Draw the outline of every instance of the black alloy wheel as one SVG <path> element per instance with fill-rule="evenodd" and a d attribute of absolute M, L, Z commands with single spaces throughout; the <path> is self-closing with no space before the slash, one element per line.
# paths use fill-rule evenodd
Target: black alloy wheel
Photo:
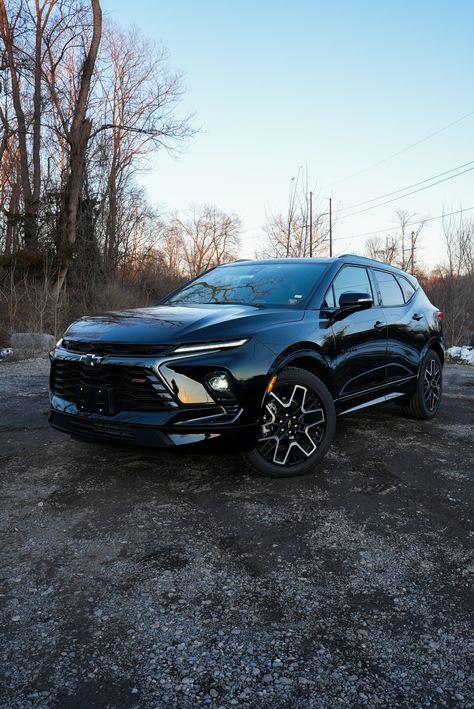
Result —
<path fill-rule="evenodd" d="M 336 415 L 332 397 L 323 382 L 313 374 L 305 370 L 296 368 L 287 368 L 280 373 L 271 392 L 266 394 L 263 404 L 260 432 L 256 448 L 244 455 L 246 462 L 259 472 L 272 477 L 281 477 L 301 475 L 314 469 L 315 464 L 324 456 L 334 436 Z"/>
<path fill-rule="evenodd" d="M 429 419 L 434 417 L 438 411 L 441 402 L 442 390 L 442 365 L 437 353 L 430 349 L 421 363 L 417 383 L 417 388 L 415 393 L 407 403 L 402 406 L 404 413 L 411 418 L 424 419 Z"/>

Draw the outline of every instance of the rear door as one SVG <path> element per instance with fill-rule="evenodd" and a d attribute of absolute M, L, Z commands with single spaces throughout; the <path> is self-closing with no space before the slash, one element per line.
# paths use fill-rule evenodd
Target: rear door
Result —
<path fill-rule="evenodd" d="M 404 276 L 380 269 L 373 269 L 377 287 L 387 322 L 387 377 L 389 382 L 396 382 L 417 375 L 421 352 L 428 339 L 428 328 L 422 307 L 417 307 L 417 294 L 414 288 Z"/>
<path fill-rule="evenodd" d="M 337 274 L 325 297 L 326 307 L 337 309 L 340 295 L 345 292 L 369 293 L 374 301 L 374 306 L 366 310 L 353 313 L 332 324 L 335 351 L 334 366 L 334 379 L 338 396 L 342 397 L 362 393 L 366 390 L 386 385 L 386 343 L 387 327 L 383 309 L 377 305 L 378 299 L 373 289 L 368 270 L 362 266 L 345 265 Z"/>

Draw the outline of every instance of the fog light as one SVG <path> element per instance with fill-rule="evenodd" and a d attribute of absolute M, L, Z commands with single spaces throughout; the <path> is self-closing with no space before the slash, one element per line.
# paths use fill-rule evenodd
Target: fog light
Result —
<path fill-rule="evenodd" d="M 222 373 L 211 375 L 208 379 L 208 383 L 210 387 L 214 390 L 218 392 L 226 392 L 230 390 L 230 384 L 226 374 Z"/>

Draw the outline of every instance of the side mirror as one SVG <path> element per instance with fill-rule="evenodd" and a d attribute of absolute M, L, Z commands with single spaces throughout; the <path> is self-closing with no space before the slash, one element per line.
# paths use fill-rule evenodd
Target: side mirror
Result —
<path fill-rule="evenodd" d="M 352 311 L 364 310 L 373 306 L 373 300 L 372 296 L 366 293 L 352 292 L 343 292 L 339 298 L 339 309 L 349 309 Z"/>
<path fill-rule="evenodd" d="M 372 296 L 366 293 L 350 292 L 345 292 L 340 295 L 339 300 L 339 308 L 332 314 L 331 321 L 334 322 L 341 320 L 353 313 L 356 312 L 371 308 L 373 305 L 373 300 Z"/>

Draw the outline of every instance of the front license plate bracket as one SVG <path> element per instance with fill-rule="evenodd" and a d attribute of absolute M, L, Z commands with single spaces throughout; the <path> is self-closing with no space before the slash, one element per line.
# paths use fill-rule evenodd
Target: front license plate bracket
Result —
<path fill-rule="evenodd" d="M 78 385 L 76 391 L 76 400 L 79 411 L 104 415 L 111 415 L 114 413 L 113 390 L 109 387 L 100 387 L 84 385 Z"/>

